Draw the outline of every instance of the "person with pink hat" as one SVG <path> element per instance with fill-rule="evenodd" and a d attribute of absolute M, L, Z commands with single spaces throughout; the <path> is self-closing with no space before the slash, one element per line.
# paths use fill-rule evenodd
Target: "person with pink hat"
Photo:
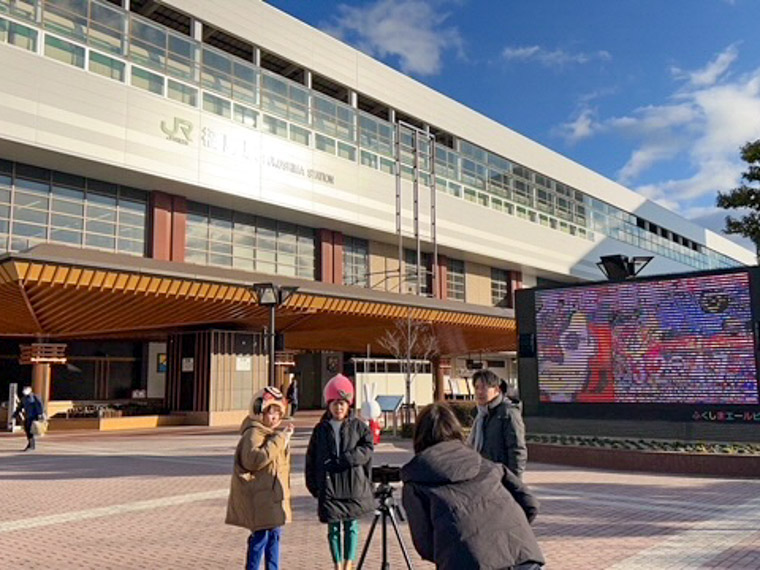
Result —
<path fill-rule="evenodd" d="M 290 491 L 290 470 L 291 464 L 289 442 L 294 430 L 292 423 L 280 430 L 281 419 L 285 414 L 287 403 L 280 390 L 269 386 L 253 395 L 249 408 L 249 413 L 241 425 L 241 437 L 235 453 L 234 468 L 225 523 L 250 529 L 245 569 L 257 570 L 265 557 L 267 570 L 279 569 L 279 552 L 283 525 L 291 520 Z"/>
<path fill-rule="evenodd" d="M 373 440 L 368 427 L 350 411 L 354 398 L 354 386 L 346 376 L 338 373 L 324 387 L 324 398 L 328 408 L 319 423 L 315 426 L 307 449 L 305 472 L 306 484 L 309 491 L 318 501 L 318 519 L 328 525 L 328 541 L 331 554 L 336 570 L 350 570 L 357 553 L 359 541 L 359 527 L 358 518 L 373 511 L 375 507 L 371 479 L 371 463 L 373 451 Z"/>

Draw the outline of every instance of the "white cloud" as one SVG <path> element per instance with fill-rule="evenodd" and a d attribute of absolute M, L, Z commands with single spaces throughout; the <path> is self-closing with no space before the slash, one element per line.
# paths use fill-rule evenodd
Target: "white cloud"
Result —
<path fill-rule="evenodd" d="M 733 44 L 696 72 L 680 72 L 679 78 L 687 80 L 686 85 L 675 86 L 669 101 L 665 104 L 642 107 L 620 116 L 599 119 L 595 111 L 593 126 L 584 129 L 582 119 L 590 114 L 582 110 L 579 117 L 557 129 L 571 142 L 596 135 L 620 136 L 634 141 L 635 147 L 618 173 L 619 181 L 667 207 L 689 216 L 703 216 L 713 204 L 718 191 L 729 190 L 737 185 L 747 165 L 740 160 L 739 149 L 743 144 L 760 136 L 760 69 L 733 77 L 730 69 L 740 54 Z M 637 181 L 655 166 L 675 159 L 689 163 L 689 175 L 636 186 Z"/>
<path fill-rule="evenodd" d="M 454 48 L 461 56 L 463 41 L 456 27 L 445 25 L 448 15 L 444 9 L 446 4 L 458 3 L 445 0 L 378 0 L 365 6 L 351 6 L 344 4 L 337 6 L 338 15 L 333 23 L 324 30 L 354 45 L 364 52 L 380 58 L 397 57 L 401 71 L 411 74 L 430 75 L 441 72 L 443 51 Z"/>
<path fill-rule="evenodd" d="M 591 137 L 599 131 L 601 127 L 595 120 L 595 111 L 587 107 L 582 109 L 575 119 L 567 123 L 560 125 L 560 127 L 554 130 L 554 134 L 559 135 L 572 144 Z"/>
<path fill-rule="evenodd" d="M 729 68 L 738 56 L 738 50 L 736 45 L 732 45 L 719 54 L 702 68 L 691 72 L 684 71 L 677 67 L 672 67 L 671 71 L 675 77 L 688 79 L 690 86 L 695 87 L 708 87 L 714 85 Z"/>
<path fill-rule="evenodd" d="M 568 52 L 560 49 L 552 50 L 548 50 L 536 45 L 531 46 L 517 47 L 507 47 L 503 50 L 502 55 L 506 60 L 519 62 L 536 61 L 540 64 L 549 67 L 562 67 L 571 64 L 585 64 L 595 60 L 602 61 L 609 61 L 613 58 L 609 52 L 602 50 L 591 53 L 575 52 Z"/>

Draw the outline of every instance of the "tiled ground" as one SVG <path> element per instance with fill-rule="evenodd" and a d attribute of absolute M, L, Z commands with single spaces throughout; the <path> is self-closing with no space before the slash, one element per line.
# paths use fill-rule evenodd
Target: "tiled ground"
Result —
<path fill-rule="evenodd" d="M 49 569 L 207 568 L 222 569 L 242 567 L 247 531 L 223 524 L 232 453 L 238 437 L 233 430 L 194 428 L 166 428 L 152 432 L 52 434 L 40 441 L 36 453 L 18 453 L 24 442 L 21 436 L 0 435 L 0 568 Z M 760 480 L 731 480 L 618 473 L 530 464 L 526 479 L 542 501 L 542 510 L 535 527 L 551 570 L 596 568 L 633 569 L 760 568 Z M 299 418 L 294 444 L 294 522 L 285 530 L 282 563 L 286 570 L 331 567 L 325 539 L 326 527 L 316 521 L 315 504 L 304 488 L 302 472 L 308 429 L 317 417 L 308 414 Z M 376 463 L 404 463 L 410 456 L 408 443 L 381 443 L 376 452 Z M 379 568 L 379 543 L 375 539 L 367 568 Z M 392 568 L 404 567 L 394 539 L 391 543 Z M 414 554 L 415 568 L 431 568 Z M 368 531 L 370 519 L 362 523 L 363 536 Z M 407 544 L 412 548 L 406 527 L 402 525 Z"/>

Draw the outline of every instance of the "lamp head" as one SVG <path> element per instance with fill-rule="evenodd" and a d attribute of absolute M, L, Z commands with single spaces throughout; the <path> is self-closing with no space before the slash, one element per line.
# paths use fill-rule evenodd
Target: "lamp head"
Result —
<path fill-rule="evenodd" d="M 276 286 L 272 283 L 257 283 L 253 285 L 253 289 L 257 296 L 259 305 L 266 306 L 279 305 L 278 292 Z"/>

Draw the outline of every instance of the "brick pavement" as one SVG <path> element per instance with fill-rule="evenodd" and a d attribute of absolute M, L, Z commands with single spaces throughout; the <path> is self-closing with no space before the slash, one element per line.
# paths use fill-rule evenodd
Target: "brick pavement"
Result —
<path fill-rule="evenodd" d="M 222 569 L 242 567 L 247 531 L 223 524 L 232 455 L 237 439 L 236 431 L 204 428 L 166 428 L 148 432 L 51 434 L 39 442 L 37 453 L 17 453 L 24 443 L 23 436 L 0 436 L 0 568 L 49 569 L 207 568 Z M 525 478 L 542 500 L 542 510 L 535 527 L 551 570 L 590 568 L 633 569 L 760 568 L 760 480 L 735 480 L 619 473 L 531 464 Z M 325 539 L 326 527 L 316 522 L 316 503 L 306 492 L 303 481 L 303 459 L 308 438 L 307 428 L 317 416 L 306 414 L 296 418 L 297 432 L 294 441 L 294 522 L 286 528 L 283 544 L 282 568 L 300 570 L 331 567 Z M 385 442 L 377 448 L 376 463 L 402 463 L 410 457 L 408 442 Z M 392 568 L 403 568 L 399 551 L 391 540 Z M 379 543 L 375 547 L 366 568 L 379 567 Z M 414 554 L 415 568 L 431 568 Z M 408 547 L 412 547 L 406 526 L 402 525 Z M 369 518 L 362 525 L 363 537 L 369 528 Z M 33 549 L 20 548 L 23 542 L 33 542 Z"/>

